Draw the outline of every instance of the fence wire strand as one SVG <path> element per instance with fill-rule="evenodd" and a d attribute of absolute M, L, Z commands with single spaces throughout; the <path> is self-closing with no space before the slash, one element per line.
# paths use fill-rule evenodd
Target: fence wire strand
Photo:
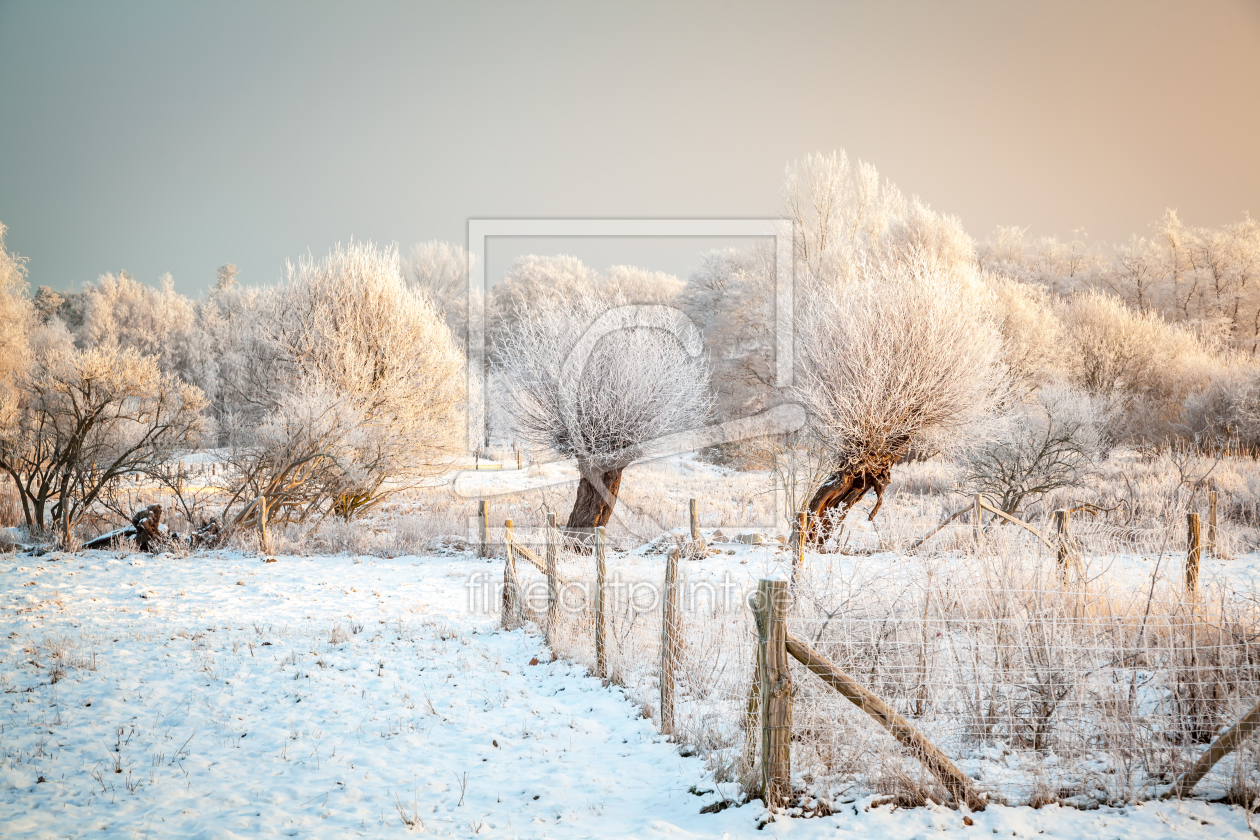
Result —
<path fill-rule="evenodd" d="M 795 583 L 787 628 L 903 715 L 966 773 L 990 800 L 1016 804 L 1130 802 L 1157 796 L 1191 765 L 1211 740 L 1244 715 L 1260 695 L 1260 598 L 1206 578 L 1200 590 L 1187 594 L 1182 577 L 1184 535 L 1171 528 L 1131 529 L 1084 521 L 1072 530 L 1081 570 L 1064 578 L 1052 555 L 1029 533 L 991 529 L 980 552 L 905 556 L 811 556 Z M 679 618 L 668 640 L 675 645 L 673 736 L 685 753 L 704 756 L 716 781 L 750 782 L 757 758 L 756 626 L 744 601 L 693 597 L 688 543 L 680 543 Z M 943 798 L 935 781 L 876 723 L 796 662 L 792 663 L 792 768 L 794 789 L 821 802 L 859 793 L 887 794 L 908 805 Z M 662 570 L 654 580 L 632 574 L 624 556 L 607 552 L 606 622 L 607 676 L 659 724 L 662 651 Z M 594 555 L 559 551 L 562 609 L 552 635 L 556 652 L 596 672 Z M 1200 789 L 1207 796 L 1255 796 L 1259 771 L 1254 744 L 1219 764 Z M 527 606 L 545 614 L 546 577 L 529 563 L 516 563 Z M 1117 556 L 1140 557 L 1146 575 L 1119 578 L 1107 571 Z"/>

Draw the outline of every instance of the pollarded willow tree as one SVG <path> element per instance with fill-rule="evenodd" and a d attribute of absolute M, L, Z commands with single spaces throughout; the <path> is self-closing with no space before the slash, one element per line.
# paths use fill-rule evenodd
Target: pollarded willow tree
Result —
<path fill-rule="evenodd" d="M 566 300 L 518 311 L 496 346 L 497 366 L 505 384 L 514 428 L 523 439 L 577 461 L 580 477 L 576 498 L 567 522 L 567 533 L 576 538 L 608 523 L 618 498 L 623 470 L 646 453 L 652 442 L 669 435 L 692 430 L 704 424 L 710 416 L 709 371 L 699 330 L 678 310 L 659 304 L 630 305 L 620 290 L 583 288 Z"/>
<path fill-rule="evenodd" d="M 859 262 L 850 282 L 820 288 L 800 323 L 800 376 L 797 393 L 833 463 L 831 473 L 810 499 L 811 539 L 825 543 L 833 509 L 842 516 L 871 489 L 878 495 L 871 517 L 878 511 L 893 465 L 913 452 L 942 451 L 958 441 L 967 429 L 990 414 L 1002 399 L 1006 386 L 1001 337 L 982 299 L 985 291 L 975 280 L 941 268 L 934 259 L 927 257 L 892 262 L 869 260 Z"/>

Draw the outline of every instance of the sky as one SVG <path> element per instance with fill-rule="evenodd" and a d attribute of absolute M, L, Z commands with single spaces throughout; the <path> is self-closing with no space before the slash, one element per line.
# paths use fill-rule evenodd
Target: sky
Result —
<path fill-rule="evenodd" d="M 464 243 L 468 218 L 538 217 L 765 218 L 779 213 L 784 166 L 810 152 L 845 149 L 936 209 L 954 213 L 981 240 L 998 225 L 1025 225 L 1033 236 L 1085 229 L 1094 241 L 1112 243 L 1142 233 L 1170 206 L 1192 225 L 1215 226 L 1260 213 L 1260 7 L 1258 0 L 1055 2 L 827 2 L 549 3 L 79 2 L 0 0 L 0 221 L 8 226 L 7 247 L 28 257 L 31 284 L 69 290 L 123 268 L 149 284 L 170 271 L 179 290 L 194 296 L 213 283 L 215 267 L 232 261 L 247 284 L 274 283 L 288 260 L 357 238 L 409 248 L 432 238 Z M 594 249 L 577 255 L 595 264 L 629 260 L 685 275 L 710 242 L 691 247 Z M 514 257 L 502 242 L 488 264 L 493 275 Z"/>

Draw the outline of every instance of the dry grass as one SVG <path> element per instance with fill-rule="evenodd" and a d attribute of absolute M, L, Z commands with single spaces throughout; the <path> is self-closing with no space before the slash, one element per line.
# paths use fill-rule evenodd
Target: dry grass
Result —
<path fill-rule="evenodd" d="M 957 468 L 936 460 L 898 466 L 882 513 L 870 527 L 856 510 L 833 546 L 848 553 L 812 557 L 797 587 L 790 628 L 919 726 L 994 798 L 1032 804 L 1126 802 L 1150 797 L 1175 777 L 1208 741 L 1260 693 L 1260 593 L 1207 580 L 1198 599 L 1187 599 L 1181 580 L 1187 510 L 1205 514 L 1208 490 L 1220 493 L 1220 557 L 1241 556 L 1260 544 L 1260 467 L 1250 458 L 1215 459 L 1191 452 L 1113 453 L 1084 486 L 1036 500 L 1022 513 L 1036 527 L 1046 529 L 1053 509 L 1092 504 L 1099 512 L 1073 514 L 1072 533 L 1078 561 L 1064 582 L 1048 549 L 1024 530 L 987 523 L 980 545 L 963 517 L 909 555 L 905 549 L 970 500 L 956 491 Z M 686 523 L 687 498 L 701 499 L 701 527 L 764 531 L 776 513 L 767 473 L 734 471 L 687 461 L 637 465 L 626 472 L 620 504 L 637 513 L 634 530 L 617 520 L 610 527 L 609 575 L 622 585 L 609 607 L 608 674 L 648 716 L 659 719 L 661 642 L 660 573 L 621 554 Z M 673 741 L 705 758 L 717 781 L 746 781 L 755 765 L 757 732 L 748 712 L 755 658 L 754 626 L 739 597 L 728 609 L 703 598 L 682 601 Z M 793 669 L 794 779 L 803 794 L 825 803 L 864 790 L 908 806 L 945 798 L 934 782 L 881 728 L 803 669 Z M 276 553 L 417 554 L 475 549 L 476 502 L 437 488 L 406 493 L 361 519 L 273 529 Z M 560 554 L 560 574 L 572 583 L 554 636 L 556 652 L 595 670 L 591 557 Z M 492 549 L 501 554 L 501 521 L 512 518 L 519 541 L 540 548 L 546 513 L 567 517 L 573 485 L 491 498 Z M 1260 787 L 1254 753 L 1224 762 L 1204 784 L 1211 794 L 1248 802 Z M 518 572 L 536 610 L 545 606 L 545 583 L 533 566 L 519 561 Z M 247 549 L 256 535 L 241 532 L 234 540 Z"/>

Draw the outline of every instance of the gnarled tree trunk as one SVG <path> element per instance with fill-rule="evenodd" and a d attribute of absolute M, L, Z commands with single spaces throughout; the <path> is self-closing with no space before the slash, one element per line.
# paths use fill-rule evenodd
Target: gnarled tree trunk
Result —
<path fill-rule="evenodd" d="M 132 526 L 135 530 L 135 539 L 138 550 L 146 552 L 152 552 L 162 537 L 159 527 L 161 523 L 163 508 L 161 504 L 152 504 L 134 514 L 131 521 Z"/>
<path fill-rule="evenodd" d="M 615 467 L 601 471 L 597 468 L 580 467 L 581 476 L 574 505 L 569 516 L 565 529 L 572 550 L 590 552 L 595 528 L 607 525 L 616 502 L 622 474 L 624 467 Z"/>
<path fill-rule="evenodd" d="M 836 524 L 843 521 L 849 510 L 871 490 L 875 491 L 877 500 L 869 516 L 872 520 L 882 504 L 884 493 L 890 481 L 890 467 L 884 466 L 874 469 L 851 473 L 834 473 L 825 480 L 811 499 L 808 506 L 809 518 L 808 539 L 810 544 L 820 548 L 829 538 Z M 831 515 L 835 509 L 839 510 L 838 516 Z"/>

